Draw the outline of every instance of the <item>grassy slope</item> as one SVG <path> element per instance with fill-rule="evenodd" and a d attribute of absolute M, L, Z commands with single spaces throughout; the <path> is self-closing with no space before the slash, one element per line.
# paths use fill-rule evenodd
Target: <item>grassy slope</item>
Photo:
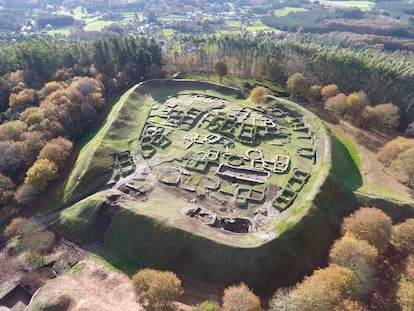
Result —
<path fill-rule="evenodd" d="M 95 228 L 98 212 L 102 205 L 104 198 L 104 196 L 101 192 L 89 197 L 75 204 L 68 209 L 62 211 L 48 223 L 56 230 L 69 239 L 81 244 L 90 242 L 95 236 Z"/>
<path fill-rule="evenodd" d="M 93 139 L 88 142 L 82 149 L 76 162 L 74 168 L 68 178 L 64 191 L 64 202 L 73 201 L 94 190 L 105 185 L 112 175 L 111 167 L 114 161 L 112 154 L 119 153 L 130 149 L 130 145 L 137 137 L 142 130 L 143 122 L 147 117 L 151 103 L 151 99 L 143 97 L 133 92 L 135 88 L 132 88 L 120 98 L 118 102 L 113 108 L 101 129 Z M 132 127 L 136 131 L 128 131 Z"/>

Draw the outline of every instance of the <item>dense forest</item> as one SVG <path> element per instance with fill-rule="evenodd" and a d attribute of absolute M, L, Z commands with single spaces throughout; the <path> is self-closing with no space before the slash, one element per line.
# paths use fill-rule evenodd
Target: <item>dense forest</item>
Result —
<path fill-rule="evenodd" d="M 30 204 L 41 191 L 45 189 L 49 181 L 57 177 L 72 149 L 73 143 L 83 136 L 113 94 L 124 89 L 133 82 L 161 75 L 162 58 L 159 46 L 153 41 L 141 38 L 130 37 L 122 39 L 117 37 L 105 37 L 90 41 L 83 41 L 29 40 L 1 48 L 0 107 L 0 207 L 13 200 L 24 205 Z"/>
<path fill-rule="evenodd" d="M 176 38 L 183 47 L 181 53 L 173 52 L 165 57 L 171 71 L 175 70 L 189 72 L 195 71 L 212 72 L 217 58 L 225 60 L 229 69 L 229 73 L 254 78 L 264 78 L 284 84 L 289 76 L 297 72 L 303 73 L 310 84 L 325 84 L 336 83 L 340 89 L 347 93 L 364 90 L 374 104 L 392 102 L 400 108 L 402 128 L 414 120 L 413 92 L 412 83 L 414 76 L 414 63 L 412 58 L 402 53 L 388 53 L 369 48 L 346 48 L 328 41 L 320 42 L 310 40 L 308 36 L 292 36 L 282 40 L 275 40 L 265 35 L 256 37 L 228 36 L 218 37 L 214 36 L 204 37 L 188 36 Z"/>

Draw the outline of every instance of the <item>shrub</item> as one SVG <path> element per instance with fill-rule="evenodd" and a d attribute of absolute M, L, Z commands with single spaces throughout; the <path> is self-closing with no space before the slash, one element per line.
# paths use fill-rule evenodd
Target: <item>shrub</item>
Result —
<path fill-rule="evenodd" d="M 336 95 L 327 99 L 324 106 L 326 110 L 330 112 L 335 115 L 340 116 L 344 115 L 346 106 L 346 98 L 345 94 L 341 93 L 340 93 Z"/>
<path fill-rule="evenodd" d="M 375 285 L 375 270 L 378 253 L 377 249 L 364 240 L 359 240 L 350 235 L 346 235 L 334 243 L 330 251 L 329 258 L 331 263 L 351 269 L 354 272 L 359 293 L 366 293 Z"/>
<path fill-rule="evenodd" d="M 316 101 L 320 101 L 322 100 L 322 96 L 321 92 L 322 90 L 322 86 L 320 85 L 313 85 L 309 88 L 308 93 L 308 97 Z"/>
<path fill-rule="evenodd" d="M 336 307 L 335 308 L 333 311 L 367 311 L 369 310 L 359 303 L 359 302 L 346 299 L 342 301 L 341 304 Z"/>
<path fill-rule="evenodd" d="M 350 117 L 355 120 L 356 119 L 360 116 L 363 108 L 362 103 L 359 97 L 356 93 L 352 93 L 347 96 L 346 101 L 346 114 Z"/>
<path fill-rule="evenodd" d="M 405 182 L 409 185 L 407 186 L 413 187 L 414 185 L 414 147 L 411 147 L 400 153 L 391 165 L 391 166 L 398 175 L 397 176 L 400 180 Z"/>
<path fill-rule="evenodd" d="M 15 144 L 8 142 L 4 141 L 0 141 L 0 173 L 8 176 L 12 176 L 16 175 L 23 165 L 23 161 L 21 157 L 21 152 L 19 148 Z"/>
<path fill-rule="evenodd" d="M 253 88 L 249 96 L 249 99 L 256 103 L 256 104 L 265 103 L 267 99 L 268 92 L 266 88 L 262 86 L 257 86 Z"/>
<path fill-rule="evenodd" d="M 414 255 L 412 254 L 411 254 L 407 257 L 406 262 L 404 274 L 407 280 L 414 282 Z"/>
<path fill-rule="evenodd" d="M 261 310 L 259 298 L 255 295 L 247 285 L 243 283 L 238 285 L 234 285 L 229 287 L 224 290 L 223 299 L 223 311 L 238 311 L 242 310 L 247 311 L 259 311 Z"/>
<path fill-rule="evenodd" d="M 294 74 L 290 76 L 286 83 L 286 87 L 287 87 L 289 91 L 303 95 L 307 94 L 308 92 L 309 87 L 308 82 L 304 75 L 301 73 L 294 73 Z"/>
<path fill-rule="evenodd" d="M 301 309 L 299 298 L 298 298 L 296 293 L 295 290 L 291 289 L 281 288 L 282 289 L 278 289 L 272 297 L 269 304 L 270 306 L 270 310 L 275 311 L 287 311 L 285 310 L 294 311 L 300 311 Z"/>
<path fill-rule="evenodd" d="M 132 279 L 135 287 L 138 299 L 140 302 L 147 306 L 147 310 L 152 310 L 156 311 L 161 310 L 174 310 L 173 301 L 183 294 L 183 290 L 181 285 L 181 281 L 174 273 L 166 271 L 165 272 L 149 269 L 144 269 L 137 272 Z"/>
<path fill-rule="evenodd" d="M 404 222 L 393 226 L 392 233 L 392 239 L 394 243 L 407 250 L 411 253 L 414 253 L 414 219 L 409 219 Z"/>
<path fill-rule="evenodd" d="M 0 125 L 0 140 L 5 141 L 17 141 L 21 140 L 22 134 L 27 131 L 27 125 L 23 122 L 19 120 L 15 120 L 13 121 L 8 122 L 1 124 Z"/>
<path fill-rule="evenodd" d="M 16 187 L 13 181 L 8 177 L 0 173 L 0 207 L 6 204 L 11 201 L 14 195 L 15 191 L 15 187 Z"/>
<path fill-rule="evenodd" d="M 205 301 L 195 306 L 194 306 L 189 310 L 192 311 L 220 311 L 220 306 L 218 303 L 211 301 Z"/>
<path fill-rule="evenodd" d="M 312 311 L 316 310 L 321 311 L 331 311 L 345 299 L 352 299 L 356 293 L 356 283 L 354 273 L 349 269 L 335 265 L 331 265 L 326 268 L 317 270 L 310 276 L 307 277 L 300 283 L 296 287 L 297 296 L 299 299 L 301 307 L 300 311 Z"/>
<path fill-rule="evenodd" d="M 397 298 L 397 302 L 400 307 L 402 311 L 410 311 L 414 310 L 414 282 L 411 282 L 405 279 L 405 277 L 401 277 L 400 281 L 398 282 L 398 286 L 396 294 Z"/>
<path fill-rule="evenodd" d="M 344 234 L 348 233 L 359 239 L 368 241 L 372 245 L 377 248 L 380 253 L 384 252 L 388 246 L 391 235 L 392 225 L 391 219 L 383 212 L 376 208 L 371 208 L 363 207 L 344 219 L 342 227 L 342 233 Z"/>
<path fill-rule="evenodd" d="M 21 229 L 24 225 L 26 222 L 28 220 L 22 217 L 17 217 L 13 219 L 12 219 L 10 223 L 6 227 L 4 231 L 4 235 L 9 238 L 18 235 Z"/>
<path fill-rule="evenodd" d="M 378 161 L 382 162 L 383 163 L 387 166 L 398 157 L 401 153 L 410 148 L 414 148 L 414 139 L 409 139 L 402 137 L 398 137 L 388 142 L 382 147 L 379 150 L 377 156 Z"/>
<path fill-rule="evenodd" d="M 22 184 L 22 185 L 18 187 L 14 196 L 14 198 L 18 204 L 24 205 L 28 205 L 33 203 L 36 199 L 40 193 L 40 190 L 34 186 L 29 184 Z"/>
<path fill-rule="evenodd" d="M 377 120 L 377 126 L 382 127 L 394 128 L 398 127 L 399 123 L 400 116 L 399 112 L 399 108 L 391 103 L 386 103 L 388 104 L 382 104 L 378 105 L 373 108 L 374 110 L 375 119 Z"/>
<path fill-rule="evenodd" d="M 47 159 L 38 159 L 28 170 L 26 174 L 25 183 L 32 185 L 40 190 L 44 190 L 49 182 L 57 177 L 57 167 L 55 163 L 50 161 Z"/>
<path fill-rule="evenodd" d="M 33 219 L 27 219 L 19 217 L 12 220 L 6 228 L 4 233 L 8 237 L 18 237 L 16 247 L 24 251 L 26 251 L 29 256 L 28 259 L 40 259 L 43 264 L 43 256 L 52 250 L 55 242 L 55 238 L 54 234 L 46 230 L 46 227 L 41 223 Z"/>
<path fill-rule="evenodd" d="M 322 98 L 325 102 L 328 98 L 335 96 L 341 92 L 336 84 L 330 84 L 325 86 L 321 88 L 321 92 Z"/>
<path fill-rule="evenodd" d="M 73 147 L 73 143 L 67 139 L 62 137 L 58 137 L 51 140 L 43 147 L 39 154 L 39 159 L 47 159 L 56 164 L 59 168 L 63 167 L 67 158 L 71 152 Z"/>

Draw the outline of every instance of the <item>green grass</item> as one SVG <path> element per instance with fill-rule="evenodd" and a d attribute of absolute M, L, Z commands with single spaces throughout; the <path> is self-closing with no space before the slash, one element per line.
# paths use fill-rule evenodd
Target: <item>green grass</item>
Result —
<path fill-rule="evenodd" d="M 86 264 L 85 261 L 81 261 L 77 263 L 68 271 L 68 274 L 72 276 L 73 275 L 80 271 L 84 268 Z"/>
<path fill-rule="evenodd" d="M 345 7 L 354 7 L 358 8 L 362 11 L 370 11 L 375 3 L 376 2 L 368 1 L 363 1 L 365 0 L 357 1 L 352 1 L 340 0 L 342 1 L 331 0 L 333 3 L 338 4 Z"/>
<path fill-rule="evenodd" d="M 256 22 L 251 25 L 247 26 L 246 29 L 248 31 L 273 31 L 274 29 L 260 22 Z"/>
<path fill-rule="evenodd" d="M 97 217 L 97 214 L 103 202 L 103 198 L 102 194 L 98 193 L 83 200 L 60 212 L 50 220 L 49 225 L 71 240 L 80 243 L 89 243 L 95 236 L 95 225 Z"/>
<path fill-rule="evenodd" d="M 65 36 L 70 35 L 70 33 L 72 28 L 70 27 L 64 27 L 66 28 L 61 28 L 55 29 L 48 31 L 48 34 L 53 36 L 56 35 L 60 35 Z"/>
<path fill-rule="evenodd" d="M 277 16 L 285 16 L 289 14 L 291 12 L 304 12 L 308 10 L 304 8 L 290 7 L 283 7 L 285 8 L 278 9 L 274 11 L 274 15 Z"/>
<path fill-rule="evenodd" d="M 112 154 L 122 152 L 130 149 L 130 143 L 139 137 L 143 122 L 148 116 L 150 104 L 146 102 L 146 98 L 138 95 L 128 96 L 135 90 L 132 88 L 122 96 L 112 109 L 98 133 L 81 149 L 80 153 L 73 169 L 67 180 L 64 190 L 64 201 L 66 202 L 81 196 L 95 188 L 103 185 L 109 180 L 111 173 L 111 167 L 114 161 Z M 124 103 L 128 100 L 128 104 Z"/>
<path fill-rule="evenodd" d="M 100 31 L 106 26 L 112 25 L 114 22 L 115 21 L 111 21 L 95 20 L 97 21 L 92 21 L 87 24 L 84 28 L 85 31 Z"/>
<path fill-rule="evenodd" d="M 173 29 L 163 29 L 162 32 L 164 36 L 173 36 L 175 34 L 175 30 Z"/>
<path fill-rule="evenodd" d="M 185 75 L 185 78 L 190 79 L 203 81 L 215 83 L 223 84 L 223 85 L 243 90 L 245 82 L 252 85 L 257 84 L 264 86 L 271 90 L 276 92 L 285 93 L 286 89 L 283 87 L 272 83 L 272 82 L 264 80 L 247 79 L 239 76 L 228 75 L 224 76 L 221 83 L 220 82 L 220 77 L 215 74 L 206 75 L 204 74 L 190 73 Z M 247 96 L 250 94 L 244 94 Z"/>
<path fill-rule="evenodd" d="M 354 191 L 360 188 L 363 184 L 363 180 L 358 167 L 360 166 L 360 160 L 358 152 L 356 148 L 352 144 L 349 140 L 343 139 L 331 134 L 332 148 L 332 154 L 333 168 L 332 173 L 335 178 L 340 181 L 349 189 Z"/>

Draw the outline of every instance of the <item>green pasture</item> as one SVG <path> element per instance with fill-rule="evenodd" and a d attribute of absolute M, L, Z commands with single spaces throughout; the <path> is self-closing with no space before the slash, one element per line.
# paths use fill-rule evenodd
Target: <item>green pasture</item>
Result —
<path fill-rule="evenodd" d="M 349 1 L 343 0 L 345 1 L 339 0 L 341 1 L 332 0 L 328 2 L 331 2 L 339 6 L 339 5 L 345 7 L 354 7 L 359 9 L 362 11 L 370 11 L 375 3 L 376 2 L 368 1 L 363 1 L 365 0 L 359 1 Z"/>
<path fill-rule="evenodd" d="M 91 22 L 87 24 L 84 28 L 85 31 L 100 31 L 106 26 L 108 26 L 114 23 L 114 21 L 109 21 L 97 20 L 92 22 Z"/>
<path fill-rule="evenodd" d="M 278 9 L 274 11 L 274 15 L 277 16 L 285 16 L 289 14 L 291 12 L 302 12 L 307 11 L 307 9 L 298 7 L 283 7 L 285 8 Z"/>

